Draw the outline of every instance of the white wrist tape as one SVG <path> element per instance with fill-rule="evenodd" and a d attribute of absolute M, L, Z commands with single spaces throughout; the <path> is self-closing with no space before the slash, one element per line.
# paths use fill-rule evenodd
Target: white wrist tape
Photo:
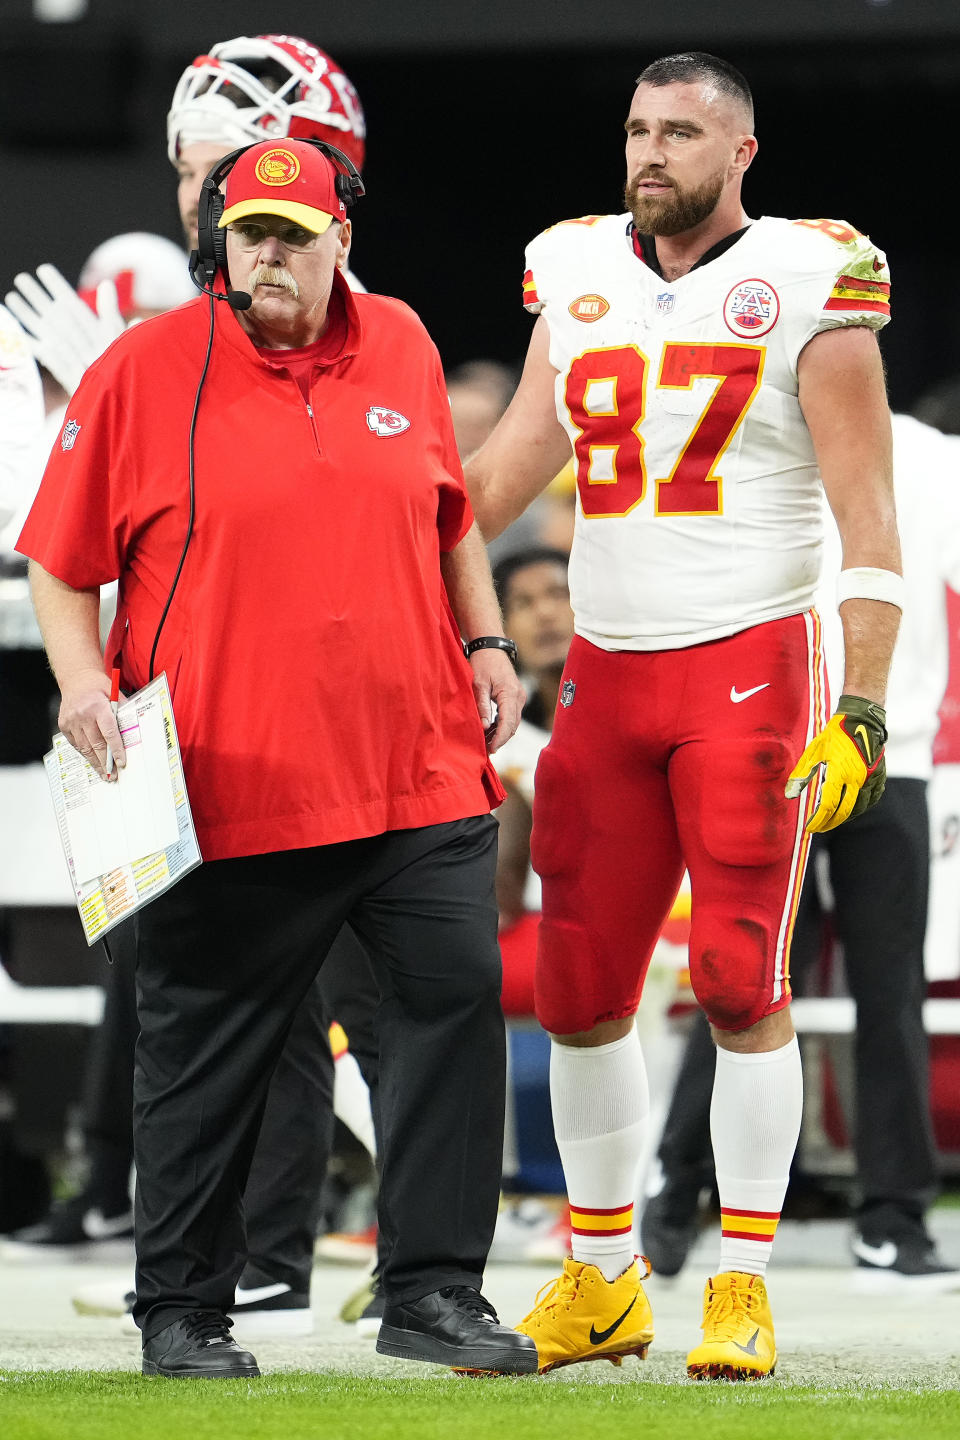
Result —
<path fill-rule="evenodd" d="M 837 583 L 837 606 L 852 598 L 863 598 L 885 602 L 893 605 L 902 611 L 904 607 L 904 578 L 891 570 L 869 567 L 854 567 L 840 571 Z"/>

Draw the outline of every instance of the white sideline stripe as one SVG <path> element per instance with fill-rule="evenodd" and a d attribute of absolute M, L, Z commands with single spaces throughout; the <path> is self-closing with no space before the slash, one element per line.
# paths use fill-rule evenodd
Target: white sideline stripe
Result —
<path fill-rule="evenodd" d="M 238 1286 L 235 1293 L 235 1305 L 247 1305 L 274 1298 L 289 1292 L 289 1285 L 282 1283 L 275 1283 L 244 1290 Z"/>
<path fill-rule="evenodd" d="M 852 997 L 815 997 L 794 999 L 789 1009 L 797 1032 L 829 1035 L 852 1033 L 856 1030 L 856 1006 Z M 927 1035 L 960 1035 L 960 998 L 933 998 L 923 1002 L 923 1021 Z"/>
<path fill-rule="evenodd" d="M 54 987 L 24 986 L 17 984 L 0 963 L 0 1023 L 71 1024 L 100 1025 L 104 1006 L 104 992 L 101 986 Z"/>

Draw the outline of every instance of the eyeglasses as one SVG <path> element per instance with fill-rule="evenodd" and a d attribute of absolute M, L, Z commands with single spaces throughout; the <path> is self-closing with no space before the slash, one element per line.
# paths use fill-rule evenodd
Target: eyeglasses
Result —
<path fill-rule="evenodd" d="M 226 227 L 234 236 L 240 247 L 245 250 L 253 250 L 259 248 L 269 235 L 276 237 L 286 248 L 297 251 L 306 251 L 311 249 L 319 238 L 319 234 L 291 221 L 280 221 L 271 225 L 245 220 L 232 222 Z"/>

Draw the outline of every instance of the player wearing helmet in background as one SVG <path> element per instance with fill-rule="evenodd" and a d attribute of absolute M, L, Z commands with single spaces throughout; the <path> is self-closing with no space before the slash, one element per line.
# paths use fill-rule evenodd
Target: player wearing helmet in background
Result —
<path fill-rule="evenodd" d="M 286 35 L 241 37 L 212 46 L 208 54 L 197 57 L 178 82 L 167 118 L 168 155 L 179 176 L 178 201 L 188 247 L 196 247 L 197 205 L 203 178 L 228 151 L 260 140 L 286 136 L 323 140 L 342 150 L 359 170 L 365 159 L 365 120 L 358 94 L 347 76 L 327 53 L 299 38 Z"/>

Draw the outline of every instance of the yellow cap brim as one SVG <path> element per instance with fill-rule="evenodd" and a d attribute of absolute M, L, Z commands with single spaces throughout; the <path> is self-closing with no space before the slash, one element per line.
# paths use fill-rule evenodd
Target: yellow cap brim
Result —
<path fill-rule="evenodd" d="M 289 200 L 256 198 L 239 202 L 225 210 L 217 228 L 223 228 L 236 220 L 253 215 L 263 215 L 278 216 L 288 219 L 318 234 L 324 233 L 333 221 L 335 217 L 318 209 Z"/>

